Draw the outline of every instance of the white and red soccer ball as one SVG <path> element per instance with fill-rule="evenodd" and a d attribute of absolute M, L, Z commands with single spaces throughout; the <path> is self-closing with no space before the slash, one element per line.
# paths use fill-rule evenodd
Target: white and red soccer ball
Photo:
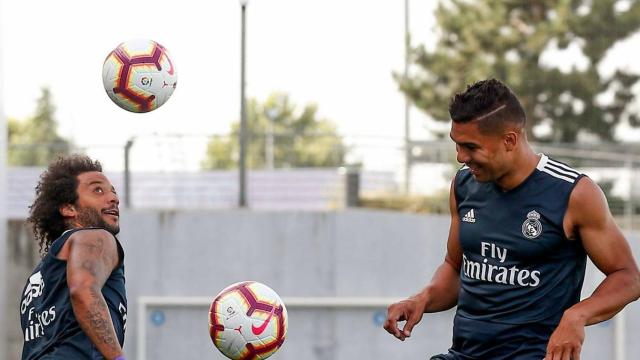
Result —
<path fill-rule="evenodd" d="M 234 360 L 260 360 L 265 359 L 274 354 L 283 344 L 287 331 L 287 311 L 285 305 L 274 290 L 259 282 L 248 281 L 234 284 L 222 290 L 216 297 L 212 303 L 209 314 L 209 332 L 214 345 L 227 357 Z"/>
<path fill-rule="evenodd" d="M 138 113 L 149 112 L 159 107 L 167 101 L 172 94 L 177 84 L 177 77 L 175 67 L 165 47 L 151 40 L 131 40 L 118 45 L 106 58 L 103 65 L 103 82 L 105 90 L 112 101 L 125 110 Z"/>

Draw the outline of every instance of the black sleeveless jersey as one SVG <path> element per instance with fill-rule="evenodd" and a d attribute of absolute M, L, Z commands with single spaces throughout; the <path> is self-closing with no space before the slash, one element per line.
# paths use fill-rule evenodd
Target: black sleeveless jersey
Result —
<path fill-rule="evenodd" d="M 52 243 L 49 251 L 37 266 L 28 280 L 22 294 L 20 305 L 20 315 L 24 341 L 22 356 L 22 360 L 43 359 L 63 359 L 68 360 L 83 359 L 100 360 L 104 359 L 87 336 L 83 332 L 78 323 L 72 309 L 67 281 L 67 274 L 66 270 L 67 262 L 56 258 L 60 250 L 71 234 L 85 229 L 73 229 L 65 232 Z M 120 262 L 110 275 L 102 289 L 102 293 L 107 303 L 118 340 L 122 347 L 126 325 L 127 303 L 126 299 L 124 269 L 124 252 L 118 240 L 116 239 Z"/>
<path fill-rule="evenodd" d="M 513 190 L 503 191 L 493 183 L 478 183 L 465 166 L 457 173 L 454 186 L 459 218 L 459 238 L 464 257 L 460 274 L 461 285 L 454 325 L 452 352 L 464 359 L 519 360 L 541 360 L 545 356 L 548 339 L 560 320 L 565 310 L 579 301 L 585 272 L 586 254 L 580 240 L 569 240 L 565 235 L 563 222 L 572 190 L 583 175 L 564 164 L 543 155 L 532 174 Z"/>

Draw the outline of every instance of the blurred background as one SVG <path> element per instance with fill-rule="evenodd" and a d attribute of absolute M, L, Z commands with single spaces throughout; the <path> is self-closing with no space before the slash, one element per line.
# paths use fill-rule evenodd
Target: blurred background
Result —
<path fill-rule="evenodd" d="M 207 336 L 207 307 L 217 292 L 232 282 L 255 279 L 271 286 L 290 306 L 289 338 L 273 359 L 424 359 L 451 346 L 452 311 L 426 316 L 408 341 L 400 343 L 381 329 L 388 304 L 419 291 L 442 261 L 449 223 L 448 188 L 457 167 L 454 147 L 449 138 L 448 98 L 470 83 L 493 76 L 506 82 L 520 98 L 528 115 L 528 136 L 535 149 L 580 169 L 598 182 L 607 195 L 612 213 L 639 255 L 640 169 L 639 88 L 640 1 L 592 0 L 504 1 L 494 0 L 346 0 L 229 0 L 204 3 L 161 0 L 153 2 L 115 0 L 104 6 L 70 2 L 0 0 L 0 277 L 0 359 L 19 359 L 22 342 L 17 307 L 24 281 L 39 259 L 26 218 L 40 172 L 58 155 L 81 152 L 100 160 L 121 197 L 122 241 L 125 248 L 129 299 L 126 352 L 129 359 L 223 359 Z M 101 81 L 101 64 L 114 47 L 130 38 L 151 38 L 169 49 L 179 78 L 177 89 L 164 107 L 147 114 L 127 113 L 108 100 Z M 634 303 L 614 319 L 588 328 L 583 359 L 631 360 L 639 353 L 640 306 Z M 591 265 L 582 295 L 588 296 L 603 277 Z"/>

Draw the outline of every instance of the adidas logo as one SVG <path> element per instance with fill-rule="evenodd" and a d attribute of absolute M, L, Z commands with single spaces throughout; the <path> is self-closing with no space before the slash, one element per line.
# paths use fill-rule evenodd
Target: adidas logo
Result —
<path fill-rule="evenodd" d="M 467 213 L 462 219 L 463 222 L 475 223 L 476 221 L 474 214 L 474 209 L 469 210 Z"/>

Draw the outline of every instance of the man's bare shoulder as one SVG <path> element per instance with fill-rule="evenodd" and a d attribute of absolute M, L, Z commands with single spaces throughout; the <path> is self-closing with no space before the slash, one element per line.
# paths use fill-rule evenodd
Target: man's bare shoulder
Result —
<path fill-rule="evenodd" d="M 70 235 L 68 240 L 64 244 L 57 257 L 63 260 L 68 260 L 70 253 L 73 249 L 83 248 L 87 251 L 97 253 L 104 253 L 110 255 L 117 255 L 117 248 L 114 235 L 103 229 L 90 228 L 86 229 L 81 229 L 76 231 Z"/>
<path fill-rule="evenodd" d="M 578 181 L 571 194 L 569 202 L 569 211 L 576 214 L 587 215 L 592 214 L 595 212 L 604 212 L 600 215 L 606 215 L 608 207 L 604 193 L 601 189 L 592 179 L 587 176 L 583 176 Z"/>

